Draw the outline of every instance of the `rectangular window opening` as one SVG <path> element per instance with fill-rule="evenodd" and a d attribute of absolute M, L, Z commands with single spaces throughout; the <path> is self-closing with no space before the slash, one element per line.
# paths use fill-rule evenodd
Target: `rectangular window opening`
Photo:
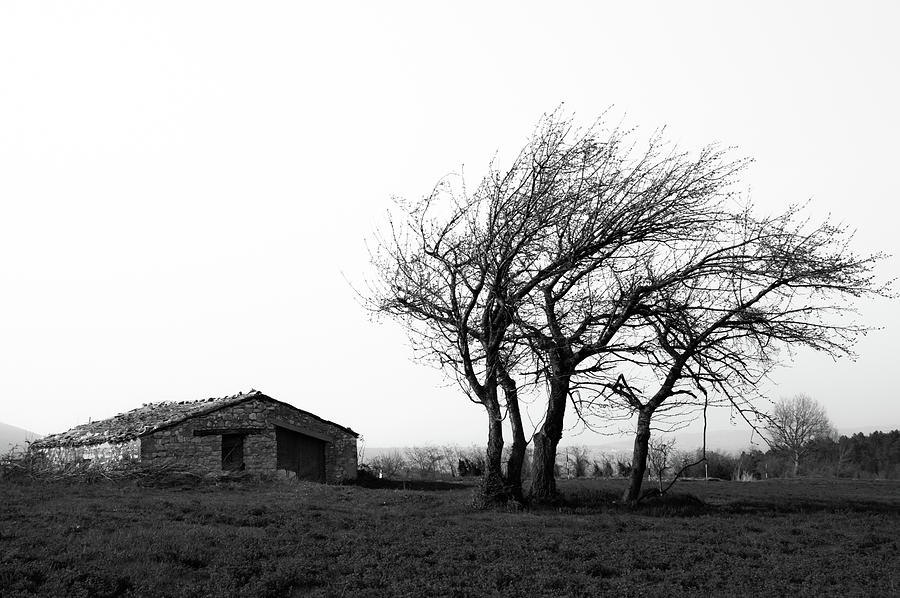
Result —
<path fill-rule="evenodd" d="M 244 434 L 222 434 L 222 470 L 227 471 L 239 471 L 245 469 L 243 452 L 244 444 Z"/>

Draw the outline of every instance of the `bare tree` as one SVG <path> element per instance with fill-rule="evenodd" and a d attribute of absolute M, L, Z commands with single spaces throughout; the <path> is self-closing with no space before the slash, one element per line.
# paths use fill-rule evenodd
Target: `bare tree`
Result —
<path fill-rule="evenodd" d="M 602 380 L 610 399 L 623 399 L 618 411 L 638 415 L 631 482 L 624 498 L 631 503 L 639 500 L 654 415 L 707 407 L 713 400 L 727 403 L 746 417 L 758 414 L 754 400 L 758 383 L 780 359 L 779 348 L 805 346 L 833 356 L 852 356 L 853 340 L 868 329 L 849 320 L 834 318 L 852 311 L 852 300 L 859 296 L 888 294 L 887 286 L 877 283 L 871 273 L 881 254 L 859 256 L 848 250 L 849 234 L 846 228 L 827 223 L 814 227 L 797 220 L 797 211 L 792 209 L 782 215 L 755 221 L 747 211 L 739 227 L 725 236 L 717 234 L 686 250 L 687 262 L 698 261 L 710 264 L 644 298 L 638 311 L 645 326 L 644 351 L 627 372 L 620 372 L 614 385 Z"/>
<path fill-rule="evenodd" d="M 827 316 L 850 308 L 831 300 L 885 292 L 870 274 L 880 256 L 857 256 L 848 251 L 848 229 L 828 224 L 812 228 L 797 220 L 796 208 L 774 218 L 756 219 L 750 209 L 736 209 L 730 186 L 746 162 L 729 160 L 713 146 L 692 156 L 674 151 L 655 135 L 645 150 L 635 153 L 622 130 L 605 131 L 599 123 L 583 132 L 555 114 L 544 119 L 527 145 L 506 172 L 493 169 L 472 194 L 439 184 L 434 193 L 403 211 L 402 218 L 380 237 L 373 259 L 378 274 L 370 298 L 374 310 L 402 321 L 420 358 L 435 362 L 457 379 L 471 400 L 485 407 L 489 426 L 482 494 L 488 502 L 521 496 L 521 472 L 526 446 L 518 395 L 544 385 L 547 398 L 545 417 L 533 436 L 532 499 L 555 495 L 555 463 L 567 405 L 570 400 L 584 421 L 599 409 L 606 417 L 638 416 L 629 500 L 637 500 L 645 472 L 652 419 L 710 405 L 711 396 L 746 413 L 754 412 L 752 388 L 778 360 L 779 346 L 808 346 L 834 355 L 849 354 L 853 339 L 866 329 L 852 324 L 830 324 Z M 505 477 L 501 468 L 505 417 L 514 432 Z"/>
<path fill-rule="evenodd" d="M 418 469 L 423 476 L 435 477 L 439 471 L 441 463 L 445 457 L 443 450 L 439 447 L 426 445 L 426 446 L 409 447 L 405 451 L 405 460 L 409 465 Z"/>
<path fill-rule="evenodd" d="M 501 469 L 503 413 L 499 393 L 498 372 L 508 325 L 504 298 L 507 282 L 504 275 L 493 273 L 494 259 L 510 260 L 512 250 L 507 240 L 516 227 L 505 217 L 503 202 L 490 194 L 489 184 L 485 182 L 473 196 L 456 192 L 441 183 L 433 194 L 406 208 L 398 224 L 391 221 L 389 234 L 379 237 L 377 251 L 373 255 L 378 277 L 373 285 L 371 298 L 373 309 L 402 321 L 418 358 L 436 363 L 455 377 L 469 398 L 485 408 L 488 420 L 487 458 L 482 491 L 486 503 L 503 500 L 506 491 Z"/>
<path fill-rule="evenodd" d="M 601 477 L 610 478 L 614 476 L 614 470 L 609 457 L 604 455 L 601 455 L 593 461 L 593 470 L 592 475 L 595 477 Z"/>
<path fill-rule="evenodd" d="M 570 182 L 556 235 L 541 250 L 548 260 L 582 256 L 568 261 L 567 267 L 539 282 L 535 290 L 517 304 L 516 325 L 529 346 L 537 370 L 542 374 L 547 390 L 547 404 L 543 422 L 533 437 L 534 452 L 531 499 L 550 499 L 556 492 L 554 475 L 557 447 L 562 435 L 567 402 L 579 388 L 579 379 L 584 373 L 606 374 L 620 358 L 642 350 L 641 341 L 629 331 L 644 297 L 710 264 L 702 263 L 665 273 L 666 262 L 651 259 L 657 254 L 701 237 L 731 218 L 720 203 L 728 197 L 728 187 L 746 162 L 727 160 L 723 152 L 711 146 L 693 156 L 667 146 L 660 133 L 652 137 L 641 152 L 636 152 L 627 132 L 617 128 L 607 132 L 597 124 L 576 139 L 580 164 Z M 650 268 L 661 268 L 666 277 Z"/>
<path fill-rule="evenodd" d="M 530 372 L 544 378 L 548 393 L 546 416 L 534 439 L 532 497 L 543 498 L 555 494 L 554 468 L 572 376 L 585 361 L 613 351 L 613 340 L 632 315 L 639 296 L 651 290 L 636 283 L 647 245 L 671 244 L 721 220 L 718 195 L 742 164 L 725 162 L 721 152 L 709 147 L 694 159 L 668 149 L 659 136 L 653 137 L 644 151 L 633 158 L 627 130 L 605 130 L 600 122 L 585 130 L 577 130 L 570 120 L 553 113 L 541 122 L 531 140 L 506 172 L 492 169 L 472 195 L 441 183 L 430 196 L 404 210 L 400 221 L 379 237 L 373 259 L 378 275 L 370 295 L 372 308 L 404 322 L 420 358 L 434 361 L 453 374 L 472 400 L 486 407 L 489 429 L 484 491 L 487 496 L 521 495 L 521 472 L 526 443 L 519 406 L 520 379 Z M 514 437 L 504 481 L 500 466 L 503 443 L 501 421 L 508 416 Z"/>
<path fill-rule="evenodd" d="M 458 477 L 459 473 L 458 470 L 458 466 L 461 453 L 458 446 L 450 445 L 445 445 L 440 448 L 440 452 L 445 463 L 445 467 L 452 477 Z"/>
<path fill-rule="evenodd" d="M 567 143 L 568 124 L 552 115 L 542 121 L 531 140 L 507 171 L 491 170 L 472 194 L 443 182 L 428 197 L 403 209 L 399 221 L 391 220 L 388 231 L 378 236 L 372 257 L 377 277 L 370 285 L 369 301 L 372 309 L 402 321 L 419 358 L 434 362 L 454 376 L 471 400 L 484 406 L 488 420 L 488 437 L 482 494 L 486 503 L 505 500 L 508 495 L 521 498 L 521 468 L 525 452 L 525 438 L 518 406 L 518 389 L 512 376 L 518 352 L 509 336 L 516 306 L 541 283 L 595 250 L 589 246 L 548 259 L 541 250 L 565 216 L 560 209 L 567 196 L 572 170 L 578 168 L 578 150 Z M 505 480 L 501 468 L 503 446 L 502 421 L 507 416 L 513 430 L 513 444 Z"/>
<path fill-rule="evenodd" d="M 590 453 L 586 446 L 574 446 L 566 448 L 565 456 L 567 465 L 566 468 L 571 477 L 580 478 L 587 477 L 589 473 L 589 469 L 592 463 L 590 457 Z"/>
<path fill-rule="evenodd" d="M 793 458 L 793 476 L 799 475 L 800 461 L 808 452 L 811 445 L 817 438 L 833 436 L 833 429 L 823 406 L 806 394 L 798 394 L 790 398 L 784 398 L 775 404 L 767 430 L 770 443 L 773 448 L 787 452 Z"/>
<path fill-rule="evenodd" d="M 659 494 L 663 494 L 663 479 L 665 474 L 671 469 L 674 458 L 675 440 L 663 438 L 656 441 L 650 441 L 648 457 L 650 469 L 650 475 L 657 477 Z"/>

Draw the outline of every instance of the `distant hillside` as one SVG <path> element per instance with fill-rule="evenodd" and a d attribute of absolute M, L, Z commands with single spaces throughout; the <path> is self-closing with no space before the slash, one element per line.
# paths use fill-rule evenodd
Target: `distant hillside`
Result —
<path fill-rule="evenodd" d="M 26 443 L 41 438 L 41 435 L 29 431 L 21 428 L 0 422 L 0 454 L 4 454 L 16 447 L 24 448 Z"/>

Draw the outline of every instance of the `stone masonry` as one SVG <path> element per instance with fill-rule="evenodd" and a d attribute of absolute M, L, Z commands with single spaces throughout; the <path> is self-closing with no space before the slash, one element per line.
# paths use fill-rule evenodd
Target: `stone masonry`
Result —
<path fill-rule="evenodd" d="M 142 463 L 155 464 L 171 463 L 212 472 L 221 472 L 223 465 L 223 434 L 236 434 L 243 438 L 243 470 L 258 473 L 276 473 L 278 469 L 277 426 L 309 438 L 316 447 L 324 447 L 324 466 L 325 482 L 332 483 L 355 479 L 357 471 L 357 434 L 353 431 L 255 391 L 230 397 L 189 402 L 149 404 L 106 420 L 91 422 L 63 433 L 47 437 L 33 444 L 31 449 L 44 455 L 52 463 L 62 466 L 68 463 L 104 464 L 139 459 Z"/>
<path fill-rule="evenodd" d="M 197 436 L 194 432 L 212 430 L 253 430 L 244 437 L 244 462 L 246 471 L 259 472 L 275 472 L 277 468 L 275 427 L 281 421 L 316 436 L 329 438 L 325 445 L 325 468 L 327 481 L 331 483 L 355 479 L 357 470 L 357 446 L 356 437 L 342 428 L 279 402 L 265 399 L 254 399 L 204 415 L 191 418 L 183 422 L 142 437 L 140 450 L 141 462 L 151 463 L 162 459 L 196 466 L 204 469 L 217 470 L 221 468 L 222 435 L 214 434 Z"/>

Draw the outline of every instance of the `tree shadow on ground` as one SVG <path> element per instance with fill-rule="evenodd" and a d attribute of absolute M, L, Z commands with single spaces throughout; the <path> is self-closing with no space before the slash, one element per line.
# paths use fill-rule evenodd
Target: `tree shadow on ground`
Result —
<path fill-rule="evenodd" d="M 587 514 L 613 511 L 628 512 L 650 516 L 669 517 L 690 517 L 706 514 L 716 509 L 692 494 L 671 494 L 652 496 L 641 501 L 636 505 L 630 505 L 623 502 L 620 494 L 609 492 L 577 492 L 575 493 L 562 493 L 555 500 L 530 505 L 531 509 L 540 510 L 552 509 L 562 513 Z"/>
<path fill-rule="evenodd" d="M 618 493 L 601 492 L 586 492 L 564 493 L 552 502 L 531 506 L 537 510 L 550 508 L 562 512 L 586 514 L 607 511 L 627 511 L 643 515 L 665 517 L 689 517 L 707 514 L 752 514 L 833 513 L 871 513 L 900 514 L 900 506 L 894 503 L 875 500 L 836 498 L 816 498 L 780 497 L 730 500 L 725 502 L 707 501 L 690 493 L 671 493 L 647 497 L 635 505 L 628 505 L 622 502 Z"/>

